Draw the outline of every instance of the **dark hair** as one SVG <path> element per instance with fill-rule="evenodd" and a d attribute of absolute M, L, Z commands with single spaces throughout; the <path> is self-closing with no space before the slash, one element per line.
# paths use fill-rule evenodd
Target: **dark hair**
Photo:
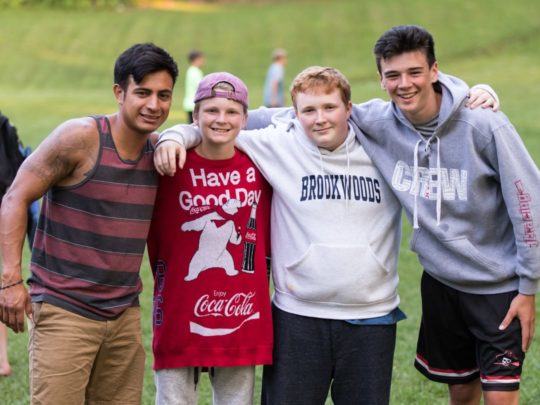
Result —
<path fill-rule="evenodd" d="M 195 50 L 191 50 L 188 55 L 188 59 L 189 63 L 191 63 L 198 58 L 203 56 L 203 54 L 201 51 Z"/>
<path fill-rule="evenodd" d="M 178 68 L 176 63 L 172 57 L 163 49 L 151 43 L 135 44 L 126 50 L 117 58 L 114 69 L 114 82 L 119 85 L 122 89 L 126 90 L 128 85 L 129 77 L 132 76 L 136 84 L 140 83 L 146 75 L 160 71 L 165 70 L 171 75 L 173 82 L 173 86 L 176 81 L 178 74 Z"/>
<path fill-rule="evenodd" d="M 381 59 L 385 60 L 407 52 L 422 51 L 426 56 L 430 69 L 436 60 L 435 56 L 434 41 L 432 35 L 427 31 L 419 26 L 409 25 L 402 25 L 394 27 L 383 33 L 374 46 L 374 52 L 379 73 L 381 73 Z"/>

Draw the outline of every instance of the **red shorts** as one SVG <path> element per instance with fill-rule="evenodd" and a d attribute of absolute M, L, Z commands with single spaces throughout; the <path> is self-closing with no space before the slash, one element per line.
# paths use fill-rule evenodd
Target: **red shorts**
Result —
<path fill-rule="evenodd" d="M 525 355 L 521 349 L 521 327 L 518 319 L 514 319 L 505 331 L 497 329 L 504 318 L 517 291 L 505 293 L 486 295 L 464 293 L 447 286 L 432 277 L 424 271 L 421 284 L 422 304 L 422 320 L 418 340 L 415 367 L 430 380 L 450 384 L 466 384 L 480 377 L 483 391 L 511 391 L 519 389 L 521 371 Z"/>

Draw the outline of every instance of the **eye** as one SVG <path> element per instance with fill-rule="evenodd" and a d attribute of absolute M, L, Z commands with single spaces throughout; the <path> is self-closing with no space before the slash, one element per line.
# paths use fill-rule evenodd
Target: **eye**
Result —
<path fill-rule="evenodd" d="M 172 98 L 172 94 L 170 93 L 160 93 L 159 96 L 160 99 L 164 101 L 168 101 Z"/>
<path fill-rule="evenodd" d="M 143 89 L 139 89 L 134 91 L 134 94 L 140 97 L 144 97 L 148 95 L 149 93 L 149 92 Z"/>

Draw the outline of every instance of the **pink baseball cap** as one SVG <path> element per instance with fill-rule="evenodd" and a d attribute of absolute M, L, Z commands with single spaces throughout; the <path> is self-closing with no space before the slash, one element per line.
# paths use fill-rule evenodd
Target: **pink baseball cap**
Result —
<path fill-rule="evenodd" d="M 216 72 L 204 76 L 198 86 L 194 101 L 196 103 L 205 99 L 216 97 L 226 98 L 241 103 L 246 108 L 248 108 L 248 90 L 246 85 L 237 77 L 227 72 Z M 228 91 L 220 89 L 213 89 L 217 84 L 222 82 L 227 83 L 233 87 L 233 91 Z"/>

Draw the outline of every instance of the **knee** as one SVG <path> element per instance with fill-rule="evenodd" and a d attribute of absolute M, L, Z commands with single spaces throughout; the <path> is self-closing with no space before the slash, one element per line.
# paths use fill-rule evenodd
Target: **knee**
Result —
<path fill-rule="evenodd" d="M 450 405 L 479 405 L 482 394 L 482 390 L 479 378 L 476 380 L 467 384 L 453 384 L 449 385 L 449 389 Z"/>

